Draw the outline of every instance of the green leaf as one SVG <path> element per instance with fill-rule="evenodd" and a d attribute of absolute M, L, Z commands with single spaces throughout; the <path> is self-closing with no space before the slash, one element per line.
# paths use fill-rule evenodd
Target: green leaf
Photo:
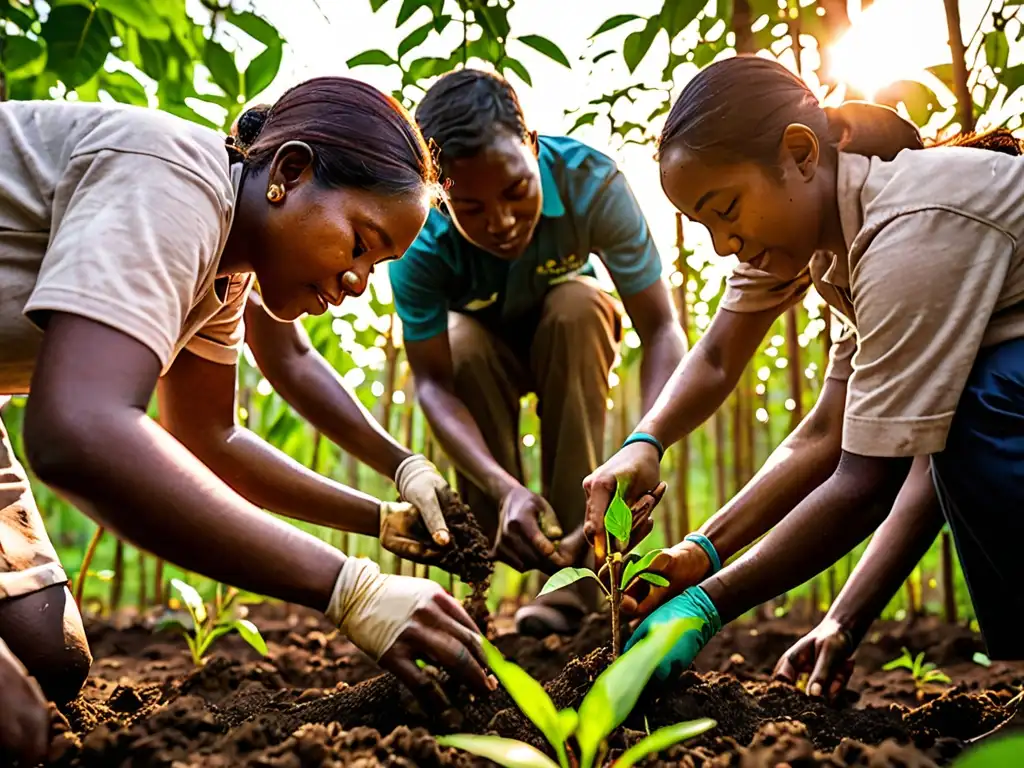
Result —
<path fill-rule="evenodd" d="M 595 681 L 579 708 L 579 727 L 576 735 L 581 751 L 581 768 L 591 768 L 596 754 L 602 742 L 626 719 L 658 665 L 685 632 L 702 629 L 703 621 L 695 618 L 685 618 L 659 625 L 632 648 L 613 662 Z"/>
<path fill-rule="evenodd" d="M 532 746 L 519 741 L 494 736 L 482 735 L 459 734 L 438 737 L 436 742 L 443 747 L 452 747 L 474 754 L 492 761 L 505 768 L 558 768 L 558 764 Z"/>
<path fill-rule="evenodd" d="M 280 44 L 270 46 L 252 60 L 246 69 L 244 75 L 245 97 L 249 101 L 264 90 L 272 83 L 280 68 L 284 47 Z"/>
<path fill-rule="evenodd" d="M 560 570 L 550 577 L 541 590 L 538 597 L 568 586 L 583 578 L 592 578 L 597 580 L 597 576 L 591 570 L 584 568 L 567 567 Z"/>
<path fill-rule="evenodd" d="M 283 41 L 277 29 L 264 18 L 250 11 L 238 12 L 228 11 L 225 16 L 226 21 L 236 26 L 251 37 L 269 47 L 282 44 Z"/>
<path fill-rule="evenodd" d="M 403 0 L 403 3 L 399 11 L 395 27 L 401 27 L 419 8 L 429 6 L 431 0 Z"/>
<path fill-rule="evenodd" d="M 579 721 L 578 713 L 573 708 L 568 708 L 558 712 L 558 716 L 561 740 L 564 744 L 577 730 Z"/>
<path fill-rule="evenodd" d="M 376 13 L 388 0 L 370 0 L 370 4 L 372 12 Z"/>
<path fill-rule="evenodd" d="M 197 625 L 204 623 L 207 617 L 207 613 L 205 604 L 202 598 L 194 587 L 178 579 L 171 579 L 171 586 L 177 591 L 189 612 L 193 617 Z"/>
<path fill-rule="evenodd" d="M 518 60 L 512 57 L 506 56 L 501 61 L 501 66 L 503 70 L 508 69 L 512 70 L 525 84 L 532 87 L 532 79 L 526 67 Z"/>
<path fill-rule="evenodd" d="M 590 35 L 590 39 L 620 26 L 634 20 L 643 18 L 635 14 L 619 14 L 611 17 L 606 20 Z"/>
<path fill-rule="evenodd" d="M 3 44 L 3 52 L 2 71 L 12 75 L 21 76 L 33 76 L 39 73 L 45 65 L 44 57 L 45 51 L 42 45 L 37 41 L 24 36 L 8 36 Z M 27 71 L 30 65 L 35 62 L 39 63 L 32 72 Z"/>
<path fill-rule="evenodd" d="M 642 759 L 676 744 L 704 733 L 717 725 L 715 720 L 708 718 L 703 718 L 664 727 L 649 735 L 623 753 L 614 764 L 614 768 L 630 768 Z"/>
<path fill-rule="evenodd" d="M 625 590 L 635 576 L 643 572 L 650 567 L 659 554 L 665 550 L 661 549 L 655 549 L 648 552 L 641 557 L 627 562 L 623 572 L 621 583 L 621 589 Z"/>
<path fill-rule="evenodd" d="M 91 10 L 80 5 L 55 6 L 42 28 L 42 36 L 47 46 L 47 66 L 70 88 L 76 88 L 90 80 L 101 67 L 112 48 L 108 14 L 101 10 Z"/>
<path fill-rule="evenodd" d="M 353 68 L 360 66 L 375 65 L 388 65 L 396 63 L 394 59 L 384 51 L 379 49 L 373 49 L 361 53 L 351 58 L 346 63 L 346 67 Z"/>
<path fill-rule="evenodd" d="M 101 72 L 99 86 L 101 90 L 105 91 L 118 102 L 142 106 L 149 106 L 148 96 L 142 84 L 124 70 L 115 72 Z"/>
<path fill-rule="evenodd" d="M 412 81 L 415 83 L 443 73 L 452 69 L 454 65 L 449 58 L 437 57 L 423 57 L 410 62 L 407 68 L 407 72 Z M 349 64 L 351 67 L 351 60 Z"/>
<path fill-rule="evenodd" d="M 904 104 L 911 119 L 918 125 L 924 125 L 929 119 L 934 111 L 940 107 L 939 101 L 932 90 L 921 83 L 911 80 L 901 80 L 887 86 L 876 94 L 876 101 L 889 106 L 896 107 L 900 102 Z"/>
<path fill-rule="evenodd" d="M 589 112 L 583 114 L 578 117 L 568 132 L 570 135 L 579 128 L 586 125 L 593 125 L 598 114 L 597 112 Z"/>
<path fill-rule="evenodd" d="M 525 35 L 515 39 L 520 42 L 534 49 L 567 68 L 571 68 L 571 64 L 565 55 L 557 45 L 547 38 L 537 35 Z"/>
<path fill-rule="evenodd" d="M 952 682 L 948 675 L 940 670 L 933 669 L 928 671 L 923 678 L 923 682 L 928 683 L 934 683 L 949 684 Z"/>
<path fill-rule="evenodd" d="M 205 45 L 203 56 L 203 62 L 210 71 L 213 81 L 231 98 L 237 101 L 241 90 L 241 79 L 233 57 L 222 45 L 210 39 Z"/>
<path fill-rule="evenodd" d="M 490 669 L 505 688 L 522 712 L 540 731 L 554 748 L 561 758 L 564 754 L 564 739 L 561 735 L 563 726 L 558 712 L 542 685 L 516 664 L 505 659 L 495 646 L 485 639 L 481 638 L 484 654 Z"/>
<path fill-rule="evenodd" d="M 674 0 L 670 2 L 666 2 L 660 15 L 662 25 L 669 35 L 671 41 L 697 17 L 707 3 L 706 0 Z"/>
<path fill-rule="evenodd" d="M 614 496 L 606 511 L 604 520 L 606 531 L 625 546 L 628 544 L 632 527 L 632 514 L 622 497 L 621 489 L 617 488 Z M 609 551 L 612 545 L 609 541 Z"/>
<path fill-rule="evenodd" d="M 903 647 L 901 655 L 883 665 L 882 670 L 889 671 L 900 668 L 904 668 L 910 670 L 914 670 L 914 660 L 912 655 L 906 647 Z"/>
<path fill-rule="evenodd" d="M 670 581 L 660 574 L 645 572 L 638 577 L 658 587 L 665 587 L 669 586 Z"/>
<path fill-rule="evenodd" d="M 21 8 L 13 6 L 8 2 L 3 4 L 2 14 L 5 20 L 12 23 L 24 32 L 28 32 L 32 30 L 32 26 L 35 20 L 35 9 L 30 6 L 29 7 L 34 13 L 31 15 Z"/>
<path fill-rule="evenodd" d="M 206 656 L 209 649 L 216 640 L 232 630 L 231 626 L 226 625 L 215 627 L 209 632 L 203 635 L 197 642 L 198 655 L 200 659 Z"/>
<path fill-rule="evenodd" d="M 171 28 L 161 16 L 153 12 L 150 1 L 144 0 L 98 0 L 97 6 L 107 10 L 116 17 L 135 29 L 144 37 L 161 41 L 167 40 L 170 36 Z"/>
<path fill-rule="evenodd" d="M 153 632 L 157 633 L 169 630 L 177 630 L 186 633 L 194 631 L 194 626 L 191 614 L 183 614 L 173 613 L 164 616 L 153 625 Z"/>
<path fill-rule="evenodd" d="M 424 42 L 432 30 L 441 33 L 453 17 L 447 15 L 442 17 L 443 21 L 438 29 L 437 20 L 433 20 L 426 23 L 409 34 L 399 44 L 398 49 L 397 58 L 401 59 L 410 51 Z"/>
<path fill-rule="evenodd" d="M 986 668 L 991 667 L 992 663 L 990 659 L 985 653 L 979 652 L 975 652 L 972 658 L 972 661 L 977 664 Z"/>
<path fill-rule="evenodd" d="M 623 58 L 631 74 L 646 55 L 661 28 L 656 18 L 651 18 L 643 29 L 631 33 L 625 40 L 623 46 Z"/>
<path fill-rule="evenodd" d="M 1009 44 L 1006 37 L 1005 31 L 1001 30 L 985 33 L 984 41 L 986 56 L 986 61 L 990 67 L 997 72 L 1005 68 L 1009 54 Z"/>
<path fill-rule="evenodd" d="M 482 3 L 474 10 L 478 22 L 487 34 L 485 36 L 492 38 L 496 42 L 502 42 L 506 40 L 510 31 L 510 27 L 507 16 L 509 9 L 496 5 L 489 5 Z"/>
<path fill-rule="evenodd" d="M 268 655 L 268 648 L 257 627 L 250 621 L 243 618 L 232 623 L 231 626 L 236 629 L 243 639 L 259 653 L 263 656 Z"/>

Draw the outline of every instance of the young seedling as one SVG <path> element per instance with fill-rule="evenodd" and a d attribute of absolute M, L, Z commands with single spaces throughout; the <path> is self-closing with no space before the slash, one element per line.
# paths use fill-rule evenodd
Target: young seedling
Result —
<path fill-rule="evenodd" d="M 934 663 L 924 661 L 924 652 L 918 653 L 916 657 L 904 646 L 901 656 L 885 664 L 882 669 L 888 671 L 903 668 L 909 671 L 914 682 L 918 697 L 922 696 L 925 685 L 933 683 L 950 684 L 951 680 L 942 670 L 938 669 Z"/>
<path fill-rule="evenodd" d="M 622 648 L 622 637 L 620 607 L 622 595 L 641 579 L 659 587 L 668 586 L 669 582 L 664 576 L 650 570 L 655 559 L 662 549 L 655 549 L 641 556 L 630 551 L 637 542 L 631 542 L 634 530 L 640 527 L 646 520 L 635 518 L 634 513 L 626 504 L 622 496 L 624 484 L 621 480 L 604 517 L 608 553 L 598 552 L 598 556 L 605 556 L 605 563 L 597 573 L 587 568 L 568 567 L 556 572 L 543 586 L 540 595 L 564 588 L 584 578 L 592 578 L 597 581 L 610 604 L 613 658 L 617 658 Z M 608 581 L 607 587 L 602 578 L 607 575 Z"/>
<path fill-rule="evenodd" d="M 221 585 L 217 585 L 214 603 L 209 610 L 198 592 L 191 586 L 177 579 L 171 579 L 172 587 L 178 592 L 191 620 L 177 616 L 170 616 L 158 625 L 158 629 L 175 627 L 181 631 L 188 645 L 195 666 L 202 666 L 205 662 L 205 655 L 215 640 L 233 631 L 237 631 L 242 638 L 260 654 L 266 656 L 268 652 L 266 644 L 259 631 L 253 623 L 237 615 L 239 592 L 230 587 L 224 596 Z"/>
<path fill-rule="evenodd" d="M 698 619 L 679 619 L 655 628 L 628 652 L 615 660 L 596 680 L 577 711 L 569 708 L 558 711 L 542 685 L 516 664 L 503 658 L 500 652 L 487 641 L 483 641 L 485 654 L 490 668 L 522 711 L 550 743 L 557 757 L 557 762 L 530 745 L 516 740 L 489 735 L 459 734 L 437 738 L 440 745 L 461 749 L 485 758 L 507 768 L 593 768 L 598 765 L 613 768 L 630 768 L 645 757 L 713 728 L 717 721 L 706 718 L 680 723 L 654 731 L 612 762 L 605 762 L 608 750 L 607 739 L 626 719 L 659 663 L 686 631 L 701 630 L 703 623 Z"/>

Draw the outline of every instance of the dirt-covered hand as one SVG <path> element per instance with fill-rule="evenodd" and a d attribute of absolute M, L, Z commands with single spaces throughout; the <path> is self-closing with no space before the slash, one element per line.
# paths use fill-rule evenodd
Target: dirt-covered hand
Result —
<path fill-rule="evenodd" d="M 657 488 L 660 482 L 659 450 L 650 444 L 638 442 L 623 447 L 604 464 L 584 479 L 583 486 L 587 497 L 586 518 L 584 526 L 585 535 L 593 547 L 598 561 L 602 561 L 608 552 L 604 526 L 604 517 L 614 495 L 619 479 L 629 480 L 624 497 L 626 503 L 632 505 L 645 493 Z"/>
<path fill-rule="evenodd" d="M 501 499 L 499 510 L 499 528 L 492 555 L 522 572 L 538 569 L 550 573 L 571 564 L 571 554 L 561 552 L 553 542 L 564 534 L 553 510 L 545 499 L 522 486 L 516 486 Z"/>
<path fill-rule="evenodd" d="M 854 668 L 853 653 L 856 647 L 852 637 L 835 619 L 826 617 L 820 624 L 793 645 L 779 660 L 774 670 L 774 678 L 795 685 L 803 674 L 808 674 L 806 690 L 811 697 L 824 697 L 831 703 L 846 687 Z"/>
<path fill-rule="evenodd" d="M 405 502 L 382 502 L 379 507 L 380 523 L 380 531 L 379 538 L 383 546 L 389 551 L 401 557 L 428 565 L 437 563 L 443 555 L 442 549 L 436 545 L 430 536 L 416 507 L 412 504 Z"/>
<path fill-rule="evenodd" d="M 449 545 L 451 536 L 443 515 L 438 495 L 439 491 L 448 490 L 449 486 L 434 464 L 423 456 L 418 454 L 409 457 L 400 464 L 396 472 L 395 481 L 400 495 L 403 500 L 414 505 L 419 512 L 435 544 L 442 547 Z"/>
<path fill-rule="evenodd" d="M 711 562 L 706 552 L 698 544 L 688 541 L 684 541 L 657 555 L 648 570 L 664 577 L 670 582 L 667 587 L 657 587 L 642 579 L 636 579 L 624 594 L 620 606 L 623 613 L 631 617 L 644 618 L 660 606 L 686 589 L 699 583 L 711 572 Z"/>
<path fill-rule="evenodd" d="M 4 642 L 0 639 L 0 765 L 29 767 L 37 765 L 45 759 L 49 743 L 49 727 L 50 721 L 47 703 L 37 682 L 28 675 L 23 665 L 10 651 Z"/>

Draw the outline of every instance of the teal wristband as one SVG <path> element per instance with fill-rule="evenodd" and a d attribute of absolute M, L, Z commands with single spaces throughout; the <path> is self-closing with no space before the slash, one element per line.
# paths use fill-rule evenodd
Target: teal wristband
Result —
<path fill-rule="evenodd" d="M 658 452 L 660 462 L 664 455 L 665 449 L 659 440 L 652 435 L 642 432 L 635 432 L 626 438 L 622 446 L 624 448 L 631 444 L 643 442 L 654 446 Z"/>
<path fill-rule="evenodd" d="M 691 533 L 686 536 L 684 540 L 689 541 L 696 544 L 702 548 L 708 556 L 711 563 L 711 575 L 721 570 L 721 560 L 713 544 L 705 535 L 698 533 Z"/>

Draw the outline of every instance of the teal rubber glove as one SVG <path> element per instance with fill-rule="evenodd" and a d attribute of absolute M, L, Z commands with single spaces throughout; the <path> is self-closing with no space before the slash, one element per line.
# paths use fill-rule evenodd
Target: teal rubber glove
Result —
<path fill-rule="evenodd" d="M 704 624 L 701 630 L 693 630 L 686 632 L 661 662 L 654 673 L 661 681 L 677 676 L 690 666 L 697 654 L 721 628 L 722 624 L 717 610 L 707 594 L 698 586 L 688 588 L 653 612 L 642 622 L 626 644 L 625 651 L 641 640 L 656 626 L 679 619 L 692 617 L 703 620 Z"/>

